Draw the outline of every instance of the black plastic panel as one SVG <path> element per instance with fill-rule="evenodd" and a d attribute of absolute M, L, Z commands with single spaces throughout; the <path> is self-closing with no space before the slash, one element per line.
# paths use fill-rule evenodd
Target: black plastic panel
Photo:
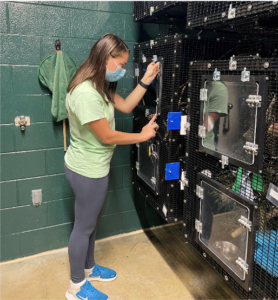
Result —
<path fill-rule="evenodd" d="M 137 147 L 137 175 L 152 189 L 155 194 L 159 193 L 158 185 L 159 181 L 159 159 L 160 147 L 160 143 L 156 141 L 151 139 L 151 140 L 136 145 Z"/>
<path fill-rule="evenodd" d="M 215 134 L 218 140 L 219 145 L 221 141 L 221 137 L 223 137 L 222 148 L 227 148 L 232 155 L 228 155 L 226 151 L 217 151 L 217 146 L 215 150 L 205 147 L 200 137 L 199 149 L 220 159 L 221 159 L 223 155 L 227 156 L 230 163 L 251 171 L 257 173 L 262 172 L 263 164 L 264 139 L 266 110 L 268 99 L 267 94 L 269 81 L 266 80 L 266 76 L 250 76 L 249 82 L 241 82 L 241 75 L 222 75 L 220 82 L 224 82 L 226 85 L 230 82 L 231 89 L 228 85 L 226 88 L 229 94 L 227 96 L 227 106 L 232 107 L 227 109 L 228 114 L 218 119 L 225 128 L 223 128 L 223 132 L 219 131 Z M 253 142 L 254 131 L 256 136 L 256 144 L 258 144 L 258 154 L 254 156 L 254 163 L 248 163 L 242 160 L 242 152 L 244 153 L 247 159 L 251 156 L 245 153 L 243 147 L 246 141 Z M 257 116 L 253 107 L 248 107 L 246 100 L 250 93 L 244 95 L 244 89 L 251 93 L 256 94 L 256 90 L 247 89 L 246 85 L 258 86 L 258 93 L 262 98 L 261 104 L 257 109 Z M 213 75 L 204 75 L 202 78 L 202 86 L 204 87 L 205 82 L 213 82 Z M 200 101 L 200 125 L 203 125 L 203 108 L 205 103 L 204 101 Z M 248 125 L 247 119 L 251 119 L 251 111 L 252 113 L 252 126 Z M 232 96 L 237 92 L 236 99 Z M 223 104 L 224 98 L 219 99 Z M 238 87 L 238 91 L 234 90 L 237 85 Z M 238 136 L 242 136 L 240 142 Z M 249 137 L 244 138 L 249 135 Z"/>
<path fill-rule="evenodd" d="M 196 241 L 203 250 L 203 256 L 209 255 L 231 276 L 233 276 L 234 280 L 247 291 L 252 288 L 252 281 L 254 258 L 255 230 L 253 225 L 257 215 L 257 204 L 241 196 L 225 186 L 214 180 L 200 173 L 198 175 L 197 184 L 203 187 L 204 191 L 204 198 L 198 202 L 196 219 L 203 221 L 203 232 L 200 236 L 205 236 L 204 242 L 200 238 L 199 233 L 196 233 Z M 240 225 L 238 221 L 242 214 L 246 209 L 246 216 L 251 223 L 251 232 L 246 228 Z M 248 265 L 248 269 L 247 274 L 235 263 L 239 256 L 243 258 Z M 207 199 L 207 197 L 212 197 L 214 202 L 208 203 L 211 199 Z M 204 206 L 201 212 L 200 205 Z M 237 273 L 244 277 L 237 276 Z M 209 187 L 210 191 L 206 192 Z M 219 194 L 215 193 L 219 190 Z M 203 212 L 203 216 L 199 215 Z"/>

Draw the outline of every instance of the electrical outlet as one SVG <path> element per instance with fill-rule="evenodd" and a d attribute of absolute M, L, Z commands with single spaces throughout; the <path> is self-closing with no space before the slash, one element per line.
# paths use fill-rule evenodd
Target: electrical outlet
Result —
<path fill-rule="evenodd" d="M 42 201 L 42 189 L 38 189 L 40 190 L 32 190 L 32 201 L 34 206 L 38 206 L 41 205 Z"/>

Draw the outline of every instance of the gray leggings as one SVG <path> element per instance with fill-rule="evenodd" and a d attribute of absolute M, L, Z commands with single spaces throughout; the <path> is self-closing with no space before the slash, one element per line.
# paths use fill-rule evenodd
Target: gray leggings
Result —
<path fill-rule="evenodd" d="M 94 250 L 96 234 L 96 228 L 97 220 L 99 219 L 106 195 L 109 181 L 109 174 L 102 178 L 89 178 L 76 173 L 70 170 L 64 165 L 65 175 L 75 195 L 75 220 L 73 230 L 70 237 L 68 249 L 71 276 L 71 280 L 75 283 L 82 282 L 85 278 L 84 268 L 87 269 L 93 268 L 95 264 L 94 257 Z"/>

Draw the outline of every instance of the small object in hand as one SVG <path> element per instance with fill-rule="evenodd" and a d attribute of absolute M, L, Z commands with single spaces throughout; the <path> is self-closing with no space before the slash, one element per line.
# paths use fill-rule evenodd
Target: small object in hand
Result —
<path fill-rule="evenodd" d="M 158 69 L 157 74 L 160 75 L 160 62 L 156 62 L 158 65 Z"/>
<path fill-rule="evenodd" d="M 153 118 L 154 115 L 153 114 L 149 114 L 147 117 L 149 121 Z"/>
<path fill-rule="evenodd" d="M 147 115 L 147 117 L 149 121 L 153 118 L 154 114 L 151 114 Z M 156 124 L 156 121 L 154 121 L 153 124 Z M 154 130 L 157 131 L 157 129 Z M 157 115 L 156 113 L 155 115 Z"/>

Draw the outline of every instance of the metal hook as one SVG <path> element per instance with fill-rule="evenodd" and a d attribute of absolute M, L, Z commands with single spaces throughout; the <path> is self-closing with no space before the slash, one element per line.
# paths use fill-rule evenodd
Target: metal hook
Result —
<path fill-rule="evenodd" d="M 61 43 L 59 39 L 58 39 L 56 40 L 55 41 L 55 52 L 60 51 L 61 51 Z"/>

